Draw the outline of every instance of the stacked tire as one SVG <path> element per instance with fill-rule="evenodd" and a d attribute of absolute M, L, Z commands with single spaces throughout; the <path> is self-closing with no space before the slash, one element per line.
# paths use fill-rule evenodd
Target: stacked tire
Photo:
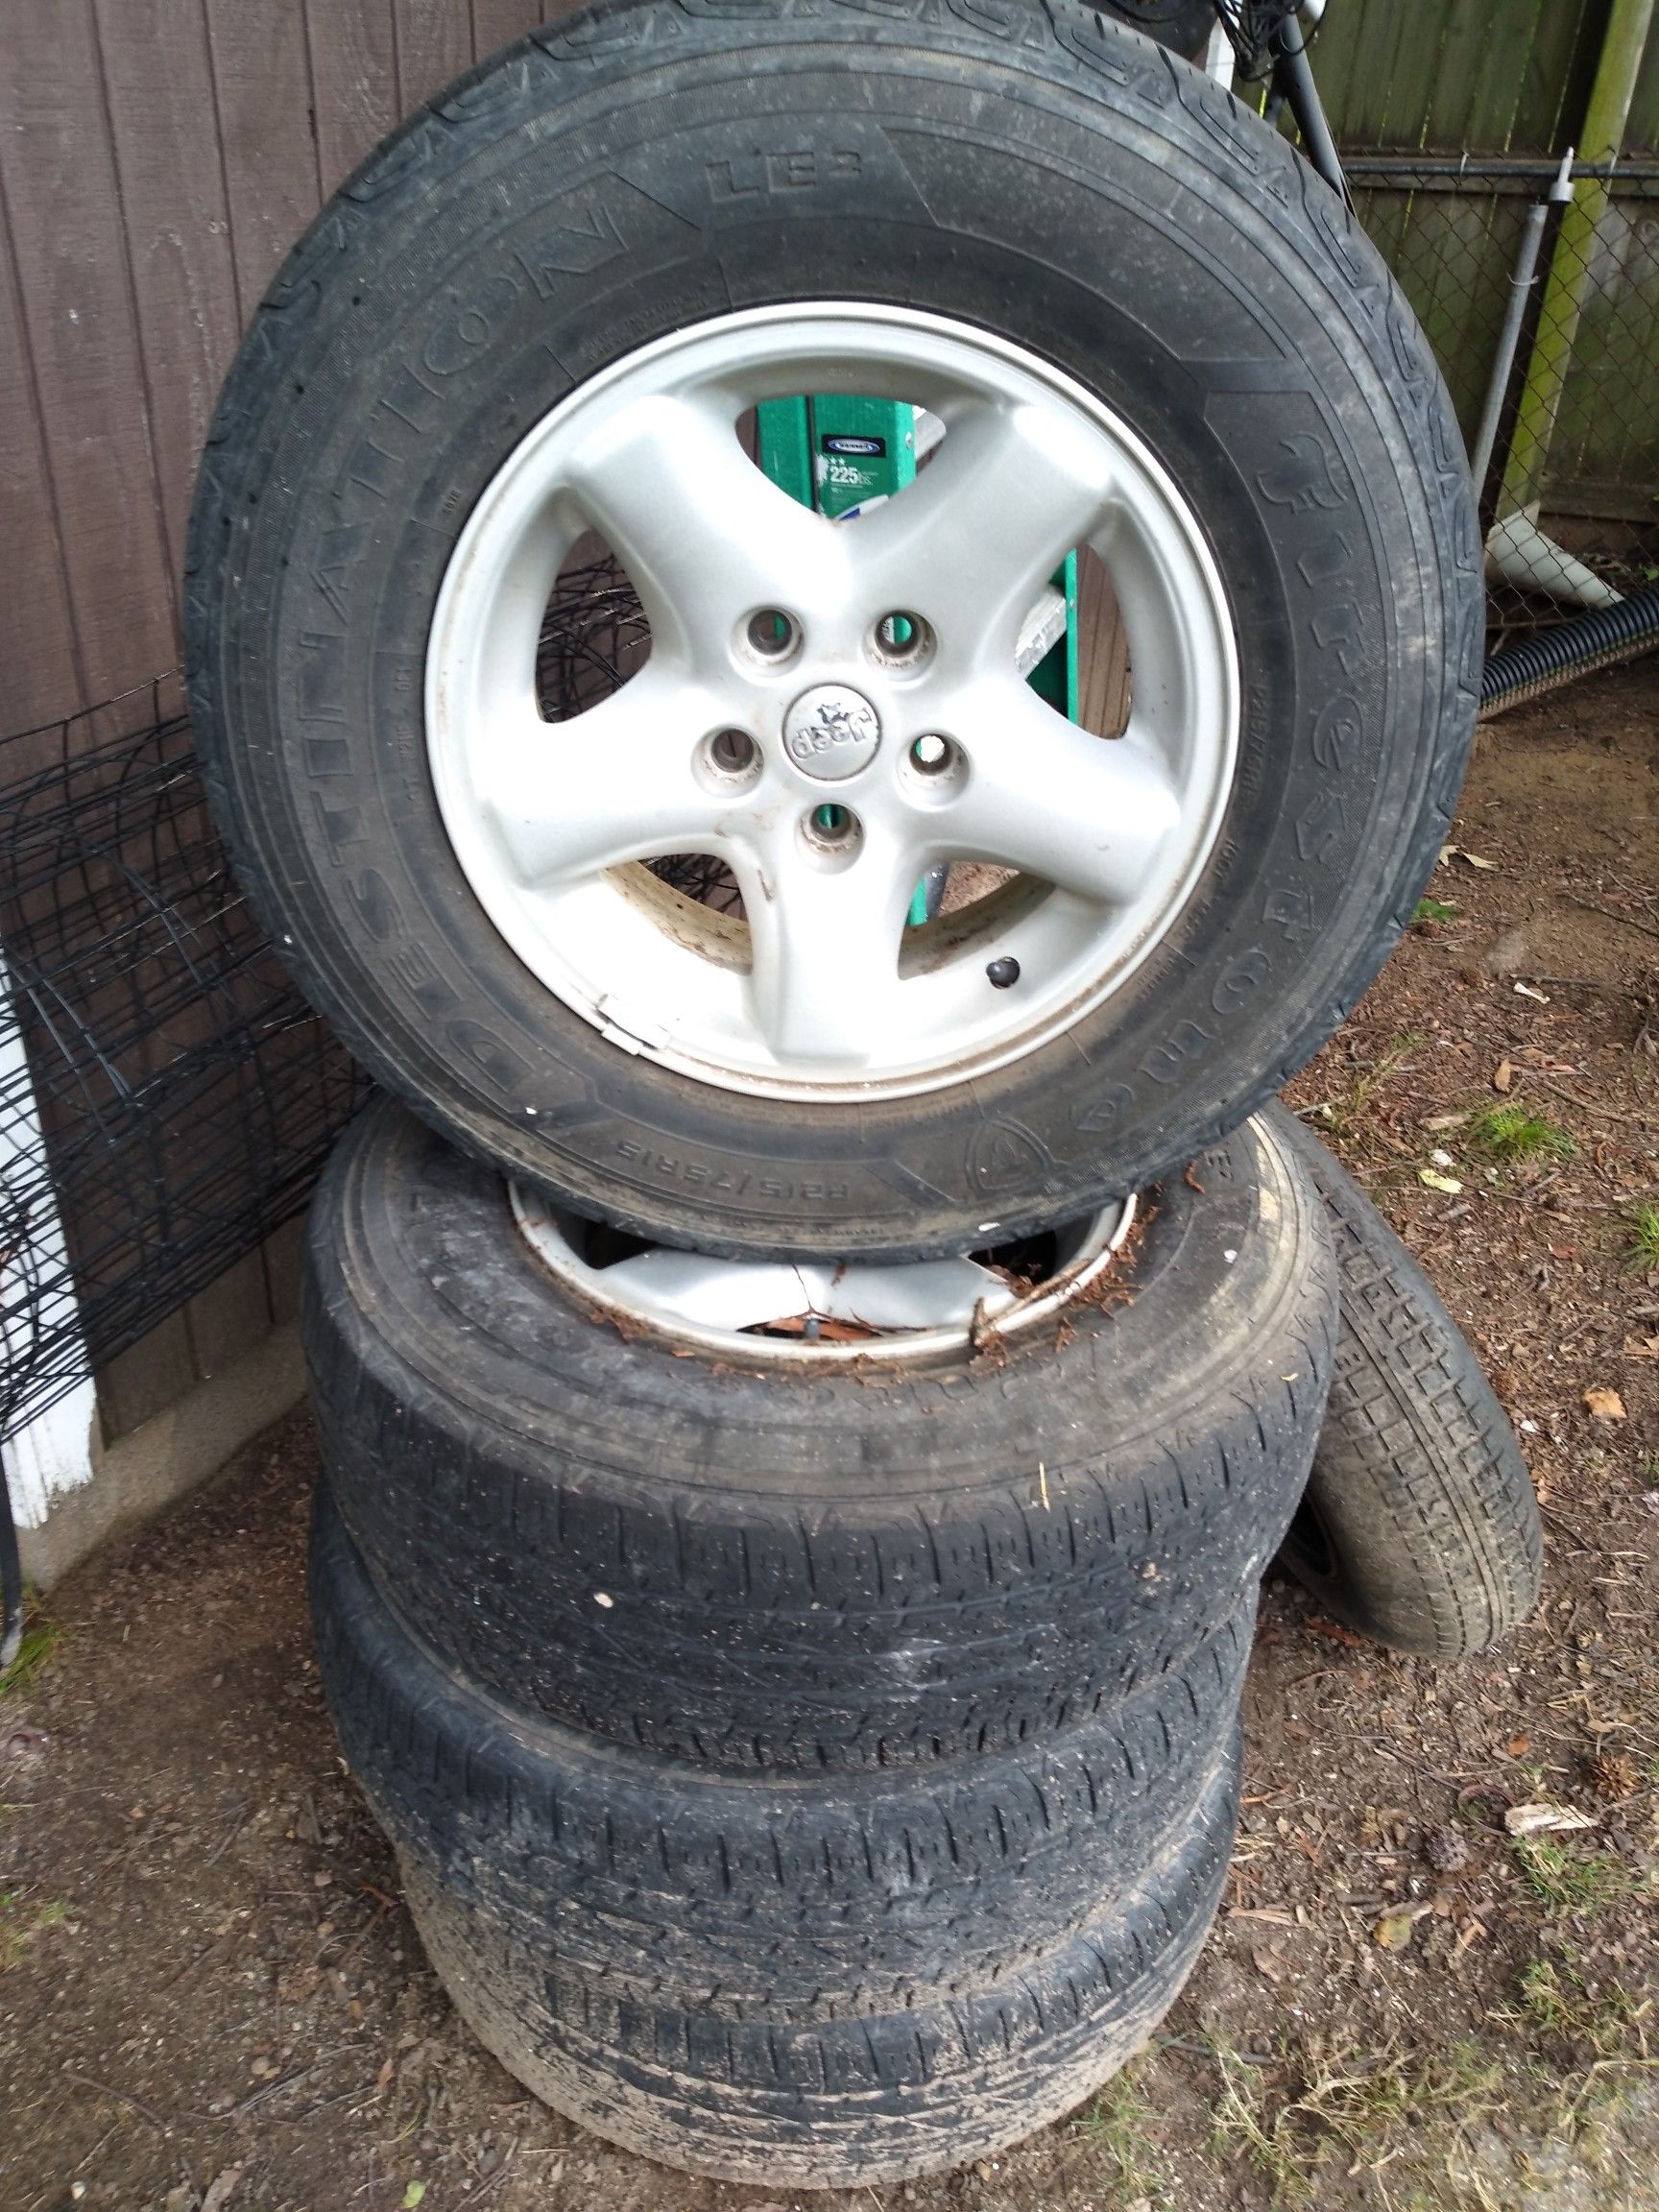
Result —
<path fill-rule="evenodd" d="M 807 2187 L 893 2178 L 975 2158 L 1071 2107 L 1125 2058 L 1173 2000 L 1212 1921 L 1238 1815 L 1239 1692 L 1262 1573 L 1282 1546 L 1332 1606 L 1409 1648 L 1468 1647 L 1514 1614 L 1537 1568 L 1502 1424 L 1446 1315 L 1269 1102 L 1366 988 L 1415 904 L 1463 773 L 1479 684 L 1480 553 L 1455 420 L 1407 307 L 1335 196 L 1211 80 L 1111 13 L 1190 47 L 1204 11 L 1149 0 L 895 6 L 599 0 L 483 63 L 373 154 L 289 256 L 227 382 L 200 473 L 186 576 L 192 714 L 211 796 L 250 896 L 297 977 L 389 1093 L 345 1140 L 313 1206 L 302 1322 L 324 1458 L 311 1562 L 319 1658 L 343 1744 L 400 1857 L 412 1912 L 458 2007 L 515 2074 L 594 2130 L 694 2172 Z M 765 455 L 779 409 L 810 437 L 819 395 L 873 395 L 874 422 L 915 424 L 897 496 L 830 518 L 813 505 L 814 449 L 792 500 Z M 1112 708 L 1027 685 L 1063 570 L 1118 621 Z M 1416 1316 L 1411 1358 L 1338 1320 L 1338 1268 L 1364 1309 Z M 1472 1555 L 1495 1528 L 1511 1543 L 1503 1575 Z"/>
<path fill-rule="evenodd" d="M 698 2172 L 818 2186 L 894 2177 L 980 2155 L 1072 2107 L 1136 2048 L 1177 1993 L 1213 1917 L 1238 1815 L 1239 1695 L 1260 1582 L 1300 1499 L 1329 1383 L 1335 1313 L 1334 1261 L 1315 1194 L 1281 1141 L 1254 1122 L 1153 1195 L 1109 1275 L 983 1355 L 967 1342 L 915 1363 L 864 1356 L 840 1374 L 737 1365 L 597 1318 L 547 1274 L 516 1227 L 503 1182 L 390 1106 L 366 1117 L 337 1154 L 313 1207 L 302 1313 L 325 1470 L 312 1557 L 318 1654 L 343 1744 L 401 1858 L 412 1911 L 450 1992 L 483 2040 L 534 2089 L 599 2132 Z"/>

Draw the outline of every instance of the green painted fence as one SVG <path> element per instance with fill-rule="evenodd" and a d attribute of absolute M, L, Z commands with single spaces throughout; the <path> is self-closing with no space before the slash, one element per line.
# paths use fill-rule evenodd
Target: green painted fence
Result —
<path fill-rule="evenodd" d="M 1544 191 L 1543 165 L 1577 140 L 1608 12 L 1608 0 L 1332 0 L 1311 51 L 1315 72 L 1339 144 L 1352 165 L 1360 216 L 1411 299 L 1443 366 L 1466 433 L 1473 433 L 1484 399 L 1525 210 Z M 1545 505 L 1556 513 L 1653 522 L 1659 483 L 1659 29 L 1647 48 L 1609 206 L 1593 238 L 1591 279 L 1545 482 Z"/>

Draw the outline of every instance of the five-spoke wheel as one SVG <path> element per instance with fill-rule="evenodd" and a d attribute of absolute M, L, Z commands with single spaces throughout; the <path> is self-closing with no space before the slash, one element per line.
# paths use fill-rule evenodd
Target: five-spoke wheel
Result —
<path fill-rule="evenodd" d="M 1187 506 L 1141 443 L 1095 399 L 1017 348 L 930 316 L 829 305 L 736 315 L 655 345 L 582 388 L 522 441 L 489 488 L 458 542 L 438 605 L 427 659 L 428 738 L 445 821 L 471 887 L 521 958 L 566 1004 L 652 1057 L 727 1087 L 802 1093 L 924 1091 L 1028 1049 L 1107 995 L 1162 938 L 1214 843 L 1234 769 L 1238 688 L 1232 635 L 1216 572 Z M 740 443 L 740 420 L 756 400 L 830 382 L 925 404 L 947 432 L 911 487 L 854 519 L 832 523 L 763 477 Z M 1090 545 L 1107 567 L 1130 643 L 1134 705 L 1120 735 L 1095 736 L 1039 697 L 1019 672 L 1019 638 L 1057 563 Z M 563 560 L 585 531 L 602 536 L 635 582 L 650 627 L 649 659 L 619 690 L 558 724 L 543 719 L 533 680 L 539 626 Z M 741 890 L 742 925 L 704 915 L 634 864 L 685 854 L 715 855 Z M 926 928 L 906 927 L 917 882 L 931 867 L 963 860 L 991 864 L 995 889 Z"/>

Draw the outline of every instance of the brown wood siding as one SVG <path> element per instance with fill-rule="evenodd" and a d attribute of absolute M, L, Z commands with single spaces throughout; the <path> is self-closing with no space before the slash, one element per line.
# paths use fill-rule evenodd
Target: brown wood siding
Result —
<path fill-rule="evenodd" d="M 392 0 L 326 0 L 326 5 L 313 2 L 306 11 L 315 108 L 319 167 L 325 194 L 353 170 L 375 144 L 394 128 L 399 116 Z"/>
<path fill-rule="evenodd" d="M 0 733 L 60 719 L 143 683 L 176 661 L 180 573 L 195 463 L 218 388 L 240 333 L 285 254 L 331 191 L 402 115 L 482 57 L 571 4 L 498 0 L 0 0 L 0 509 L 8 560 L 0 603 Z"/>
<path fill-rule="evenodd" d="M 66 636 L 15 641 L 25 662 L 43 647 L 57 659 L 67 649 L 81 689 L 47 704 L 53 714 L 96 703 L 168 666 L 175 656 L 174 592 L 164 545 L 146 375 L 138 340 L 134 278 L 125 243 L 108 115 L 108 98 L 91 0 L 60 0 L 47 9 L 24 0 L 3 0 L 0 12 L 0 178 L 22 305 L 21 323 L 68 590 Z M 0 710 L 0 730 L 18 726 L 9 704 Z M 11 660 L 0 681 L 13 681 Z"/>

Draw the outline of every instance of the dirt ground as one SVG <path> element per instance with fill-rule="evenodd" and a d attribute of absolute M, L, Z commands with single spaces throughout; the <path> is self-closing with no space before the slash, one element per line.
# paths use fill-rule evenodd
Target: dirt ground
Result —
<path fill-rule="evenodd" d="M 931 2212 L 1260 2212 L 1276 2203 L 1398 2212 L 1648 2212 L 1659 2205 L 1659 1211 L 1646 1267 L 1628 1258 L 1643 1203 L 1659 1208 L 1659 661 L 1518 710 L 1483 731 L 1451 854 L 1430 886 L 1435 902 L 1352 1022 L 1294 1092 L 1422 1256 L 1498 1382 L 1544 1498 L 1550 1552 L 1544 1608 L 1504 1651 L 1438 1670 L 1361 1646 L 1272 1580 L 1248 1695 L 1247 1816 L 1223 1912 L 1201 1965 L 1148 2053 L 1085 2110 L 993 2162 L 943 2178 L 816 2202 Z M 138 2212 L 791 2212 L 801 2198 L 687 2179 L 615 2151 L 537 2105 L 471 2042 L 421 1958 L 388 1852 L 334 1749 L 308 1650 L 301 1570 L 313 1440 L 296 1414 L 170 1520 L 95 1561 L 52 1596 L 0 1712 L 0 2203 L 10 2212 L 112 2206 Z M 1503 1814 L 1528 1802 L 1580 1811 L 1589 1825 L 1514 1841 Z"/>

